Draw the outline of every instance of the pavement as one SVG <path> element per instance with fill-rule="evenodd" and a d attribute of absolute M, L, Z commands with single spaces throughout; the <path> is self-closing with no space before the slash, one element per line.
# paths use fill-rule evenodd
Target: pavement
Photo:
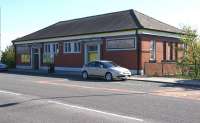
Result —
<path fill-rule="evenodd" d="M 194 86 L 199 86 L 200 88 L 200 80 L 192 80 L 179 78 L 165 77 L 150 77 L 135 75 L 134 75 L 130 77 L 129 80 L 133 80 L 146 82 L 150 82 L 165 83 L 179 84 L 183 85 Z M 32 74 L 37 75 L 42 75 L 58 77 L 75 76 L 80 76 L 81 74 L 81 72 L 75 71 L 69 71 L 64 73 L 62 72 L 58 72 L 49 74 L 46 70 L 35 71 L 35 70 L 16 69 L 13 69 L 9 70 L 10 72 L 14 73 L 18 72 L 16 73 L 22 73 L 22 74 L 24 73 L 34 75 Z"/>
<path fill-rule="evenodd" d="M 40 74 L 34 75 L 23 73 L 18 73 L 8 72 L 6 73 L 0 73 L 0 122 L 5 123 L 56 123 L 54 122 L 63 123 L 137 123 L 142 123 L 140 122 L 149 123 L 200 123 L 200 88 L 192 86 L 179 85 L 171 83 L 158 83 L 132 80 L 122 81 L 105 82 L 104 80 L 92 78 L 84 82 L 79 76 L 71 76 L 59 77 L 42 75 Z"/>
<path fill-rule="evenodd" d="M 151 82 L 166 83 L 178 84 L 187 85 L 196 86 L 200 86 L 200 80 L 192 80 L 179 78 L 165 77 L 153 77 L 137 76 L 131 76 L 130 79 L 133 80 L 142 81 Z"/>

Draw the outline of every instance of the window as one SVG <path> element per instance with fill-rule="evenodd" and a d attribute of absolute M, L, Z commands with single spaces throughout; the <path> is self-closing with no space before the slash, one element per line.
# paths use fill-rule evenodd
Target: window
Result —
<path fill-rule="evenodd" d="M 91 52 L 96 52 L 98 50 L 98 46 L 96 45 L 88 45 L 87 48 L 88 51 Z"/>
<path fill-rule="evenodd" d="M 183 44 L 179 44 L 179 48 L 182 49 L 187 49 L 187 45 L 182 43 Z"/>
<path fill-rule="evenodd" d="M 54 43 L 56 44 L 52 44 L 53 49 L 53 53 L 56 54 L 59 52 L 59 48 L 58 43 Z"/>
<path fill-rule="evenodd" d="M 64 53 L 80 53 L 80 49 L 81 45 L 80 42 L 64 42 Z"/>
<path fill-rule="evenodd" d="M 150 43 L 150 59 L 151 61 L 155 61 L 156 59 L 156 41 L 154 40 L 153 39 Z"/>
<path fill-rule="evenodd" d="M 17 54 L 30 54 L 30 47 L 28 46 L 23 45 L 21 46 L 17 46 L 16 48 Z"/>
<path fill-rule="evenodd" d="M 134 37 L 126 37 L 122 38 L 115 38 L 107 39 L 107 44 L 106 46 L 108 50 L 125 50 L 136 49 L 136 38 Z"/>
<path fill-rule="evenodd" d="M 80 42 L 76 42 L 75 44 L 74 42 L 74 52 L 80 52 Z"/>
<path fill-rule="evenodd" d="M 91 62 L 86 66 L 89 67 L 95 67 L 95 65 L 96 67 L 95 62 Z"/>
<path fill-rule="evenodd" d="M 50 53 L 50 44 L 44 44 L 44 51 L 43 49 L 44 53 Z"/>
<path fill-rule="evenodd" d="M 20 45 L 16 47 L 16 53 L 20 55 L 20 59 L 22 64 L 30 64 L 30 51 L 31 51 L 29 46 L 25 45 Z"/>
<path fill-rule="evenodd" d="M 102 64 L 104 64 L 106 68 L 114 67 L 118 67 L 120 65 L 115 64 L 117 63 L 111 62 L 105 62 Z"/>
<path fill-rule="evenodd" d="M 172 42 L 168 43 L 169 50 L 168 48 L 169 51 L 168 54 L 168 60 L 171 61 L 172 61 L 176 60 L 176 44 Z"/>
<path fill-rule="evenodd" d="M 48 44 L 47 47 L 47 52 L 50 53 L 50 44 Z"/>
<path fill-rule="evenodd" d="M 28 54 L 21 54 L 21 63 L 25 64 L 29 64 L 30 62 L 30 55 Z"/>
<path fill-rule="evenodd" d="M 59 50 L 59 44 L 57 43 L 46 43 L 45 45 L 44 43 L 43 52 L 44 50 L 43 57 L 43 62 L 44 64 L 51 63 L 53 60 L 54 59 L 50 56 L 53 56 L 53 58 L 55 54 L 58 54 Z"/>
<path fill-rule="evenodd" d="M 71 43 L 64 43 L 64 52 L 67 53 L 71 52 Z"/>
<path fill-rule="evenodd" d="M 170 57 L 170 60 L 173 60 L 173 51 L 174 47 L 173 49 L 173 43 L 169 43 L 170 51 L 170 55 L 169 53 Z"/>
<path fill-rule="evenodd" d="M 57 54 L 59 51 L 59 47 L 58 43 L 47 43 L 49 44 L 44 44 L 44 50 L 43 48 L 44 53 L 52 53 Z"/>
<path fill-rule="evenodd" d="M 44 64 L 48 64 L 52 62 L 52 61 L 50 53 L 44 53 L 43 56 L 43 62 Z"/>

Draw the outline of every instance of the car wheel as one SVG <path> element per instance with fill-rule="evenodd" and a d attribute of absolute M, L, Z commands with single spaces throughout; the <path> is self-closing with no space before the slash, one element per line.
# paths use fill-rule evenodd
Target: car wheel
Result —
<path fill-rule="evenodd" d="M 83 73 L 82 71 L 82 77 L 84 80 L 88 79 L 88 74 L 85 70 Z"/>
<path fill-rule="evenodd" d="M 112 81 L 113 78 L 111 73 L 106 73 L 105 78 L 107 81 Z"/>

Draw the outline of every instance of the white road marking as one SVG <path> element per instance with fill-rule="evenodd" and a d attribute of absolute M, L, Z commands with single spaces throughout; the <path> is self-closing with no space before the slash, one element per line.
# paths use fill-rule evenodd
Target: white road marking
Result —
<path fill-rule="evenodd" d="M 58 105 L 62 105 L 63 106 L 72 108 L 82 110 L 89 111 L 101 114 L 106 115 L 112 116 L 125 119 L 139 121 L 139 122 L 143 122 L 145 120 L 142 119 L 133 117 L 121 115 L 107 112 L 102 111 L 88 108 L 74 105 L 67 104 L 56 101 L 48 101 L 49 103 L 53 103 Z"/>
<path fill-rule="evenodd" d="M 23 94 L 17 93 L 16 93 L 4 90 L 0 90 L 0 93 L 9 94 L 19 96 Z"/>

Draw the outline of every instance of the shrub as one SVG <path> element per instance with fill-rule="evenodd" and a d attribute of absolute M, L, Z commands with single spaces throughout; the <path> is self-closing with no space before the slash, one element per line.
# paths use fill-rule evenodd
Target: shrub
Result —
<path fill-rule="evenodd" d="M 193 79 L 200 79 L 200 39 L 198 35 L 196 30 L 194 30 L 190 27 L 185 26 L 183 29 L 183 30 L 185 34 L 182 36 L 181 41 L 185 46 L 184 51 L 184 55 L 182 59 L 183 60 L 177 61 L 177 65 L 179 65 L 182 70 L 181 69 L 183 77 L 184 76 L 188 76 Z"/>
<path fill-rule="evenodd" d="M 9 46 L 4 50 L 6 51 L 2 52 L 2 55 L 1 62 L 9 66 L 8 67 L 8 68 L 12 68 L 15 67 L 15 54 L 14 47 L 13 46 Z"/>

